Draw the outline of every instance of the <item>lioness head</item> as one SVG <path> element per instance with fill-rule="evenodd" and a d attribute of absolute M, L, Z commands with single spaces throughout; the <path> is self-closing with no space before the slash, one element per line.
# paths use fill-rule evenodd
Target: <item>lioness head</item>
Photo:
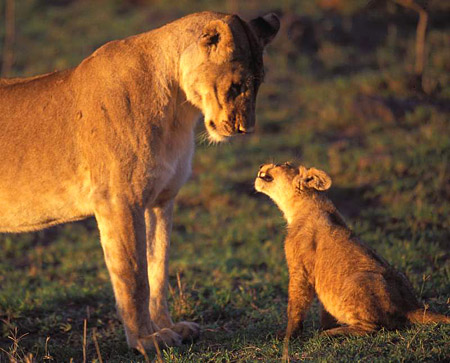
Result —
<path fill-rule="evenodd" d="M 229 16 L 211 21 L 205 26 L 197 42 L 186 49 L 182 55 L 180 71 L 181 75 L 181 85 L 186 94 L 188 100 L 203 112 L 205 125 L 211 141 L 219 142 L 236 133 L 248 133 L 253 131 L 255 122 L 255 105 L 257 92 L 264 76 L 264 71 L 262 57 L 263 49 L 273 38 L 279 30 L 280 22 L 276 15 L 270 14 L 246 23 L 235 15 Z"/>
<path fill-rule="evenodd" d="M 282 209 L 287 205 L 295 198 L 305 198 L 318 191 L 324 191 L 330 188 L 331 184 L 331 179 L 324 171 L 313 168 L 307 168 L 303 166 L 295 167 L 288 163 L 283 164 L 265 164 L 261 166 L 255 181 L 255 189 L 267 195 Z"/>

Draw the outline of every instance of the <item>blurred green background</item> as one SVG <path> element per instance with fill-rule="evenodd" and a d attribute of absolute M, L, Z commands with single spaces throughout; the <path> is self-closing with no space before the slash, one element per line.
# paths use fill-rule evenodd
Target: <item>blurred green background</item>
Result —
<path fill-rule="evenodd" d="M 272 201 L 255 193 L 252 186 L 259 164 L 268 161 L 295 161 L 327 170 L 334 182 L 329 195 L 358 235 L 408 276 L 420 297 L 435 311 L 449 314 L 450 278 L 449 250 L 450 62 L 450 3 L 446 1 L 415 1 L 429 14 L 425 43 L 425 64 L 421 76 L 415 74 L 417 13 L 393 1 L 333 0 L 240 1 L 74 0 L 16 0 L 11 69 L 4 69 L 4 76 L 26 76 L 73 67 L 103 43 L 155 28 L 191 12 L 210 10 L 237 13 L 247 20 L 274 10 L 282 21 L 280 32 L 265 53 L 266 79 L 258 96 L 257 133 L 222 145 L 210 146 L 198 142 L 191 178 L 177 197 L 170 268 L 170 305 L 174 320 L 194 320 L 203 326 L 203 335 L 197 343 L 163 351 L 163 359 L 170 361 L 276 361 L 281 357 L 281 343 L 275 333 L 284 328 L 288 278 L 283 253 L 285 222 Z M 127 349 L 124 334 L 114 308 L 114 301 L 94 219 L 33 233 L 17 235 L 0 235 L 0 362 L 29 360 L 82 361 L 84 351 L 87 361 L 144 361 L 144 357 Z M 446 326 L 417 326 L 394 332 L 382 331 L 373 337 L 334 339 L 320 337 L 316 303 L 307 319 L 303 336 L 292 342 L 291 353 L 294 360 L 323 361 L 444 361 L 450 357 L 450 328 Z M 0 42 L 5 60 L 6 0 L 0 0 Z M 86 341 L 83 345 L 83 322 L 87 322 Z"/>

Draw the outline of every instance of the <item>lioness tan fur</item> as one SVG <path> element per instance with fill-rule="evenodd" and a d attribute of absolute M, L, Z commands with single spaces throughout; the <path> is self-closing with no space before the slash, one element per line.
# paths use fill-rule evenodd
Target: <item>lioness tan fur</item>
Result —
<path fill-rule="evenodd" d="M 185 322 L 174 324 L 169 315 L 166 299 L 170 237 L 173 202 L 175 196 L 190 174 L 194 145 L 193 130 L 200 111 L 204 114 L 206 128 L 212 141 L 221 141 L 234 134 L 251 132 L 254 127 L 256 94 L 263 77 L 262 51 L 279 30 L 279 19 L 272 14 L 246 22 L 235 15 L 204 12 L 190 15 L 155 30 L 104 45 L 72 69 L 29 78 L 0 80 L 0 232 L 18 232 L 33 231 L 60 223 L 82 219 L 94 214 L 98 223 L 105 259 L 111 278 L 119 313 L 123 322 L 129 346 L 140 349 L 152 348 L 154 339 L 161 345 L 179 345 L 182 340 L 197 337 L 199 330 L 198 324 Z"/>
<path fill-rule="evenodd" d="M 326 335 L 352 334 L 357 335 L 367 334 L 383 327 L 390 329 L 400 327 L 408 322 L 420 323 L 443 322 L 450 323 L 450 317 L 425 311 L 418 301 L 408 280 L 374 251 L 356 238 L 332 203 L 323 192 L 331 187 L 331 179 L 325 172 L 312 168 L 308 169 L 303 166 L 296 168 L 287 163 L 282 165 L 266 164 L 261 167 L 255 182 L 256 190 L 266 194 L 279 206 L 288 222 L 288 232 L 285 242 L 285 252 L 289 271 L 288 306 L 288 323 L 286 331 L 285 358 L 289 338 L 301 330 L 303 320 L 315 293 L 323 306 L 322 324 Z"/>

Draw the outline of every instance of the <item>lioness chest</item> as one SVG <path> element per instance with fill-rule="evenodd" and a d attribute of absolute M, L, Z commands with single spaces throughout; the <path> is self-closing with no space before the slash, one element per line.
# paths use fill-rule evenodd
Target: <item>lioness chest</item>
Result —
<path fill-rule="evenodd" d="M 194 153 L 194 139 L 192 130 L 172 136 L 172 142 L 168 142 L 165 146 L 165 151 L 162 158 L 158 163 L 158 167 L 157 171 L 151 173 L 151 179 L 150 183 L 153 187 L 154 194 L 150 196 L 148 202 L 149 206 L 154 206 L 161 205 L 174 198 L 180 189 L 186 182 L 191 174 L 193 153 Z M 192 115 L 193 118 L 197 118 L 197 115 Z"/>

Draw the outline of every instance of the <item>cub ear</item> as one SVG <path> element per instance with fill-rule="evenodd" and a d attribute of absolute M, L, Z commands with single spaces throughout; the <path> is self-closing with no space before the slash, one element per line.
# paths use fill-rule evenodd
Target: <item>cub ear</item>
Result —
<path fill-rule="evenodd" d="M 215 20 L 208 23 L 203 29 L 200 41 L 200 45 L 204 52 L 209 56 L 211 61 L 220 64 L 230 59 L 234 50 L 234 43 L 231 30 L 228 24 L 220 20 Z"/>
<path fill-rule="evenodd" d="M 249 25 L 260 40 L 263 46 L 265 46 L 272 41 L 275 36 L 278 32 L 280 28 L 280 21 L 277 15 L 273 13 L 268 14 L 254 19 L 249 22 Z"/>
<path fill-rule="evenodd" d="M 332 183 L 331 179 L 324 171 L 313 168 L 308 169 L 303 166 L 299 166 L 299 174 L 293 179 L 294 186 L 297 190 L 302 191 L 308 189 L 315 189 L 319 191 L 324 191 L 330 188 Z"/>

